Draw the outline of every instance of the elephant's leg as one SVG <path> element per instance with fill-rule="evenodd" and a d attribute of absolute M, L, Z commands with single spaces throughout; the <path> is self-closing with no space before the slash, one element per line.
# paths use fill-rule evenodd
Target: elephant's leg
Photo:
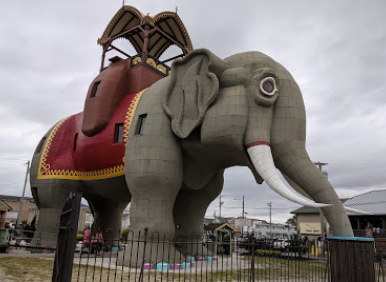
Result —
<path fill-rule="evenodd" d="M 126 168 L 126 181 L 130 192 L 132 196 L 130 212 L 131 229 L 134 235 L 134 240 L 138 239 L 143 240 L 145 227 L 148 229 L 148 239 L 155 232 L 162 238 L 173 238 L 175 227 L 173 212 L 174 203 L 182 183 L 182 155 L 179 147 L 174 137 L 168 137 L 141 136 L 141 143 L 135 139 L 137 146 L 134 150 L 131 150 L 129 140 L 127 144 L 125 170 Z M 152 261 L 178 261 L 181 257 L 179 252 L 175 251 L 174 246 L 166 243 L 163 249 L 162 243 L 159 244 L 155 243 L 147 245 L 145 250 L 142 243 L 135 243 L 130 245 L 130 249 L 126 251 L 124 263 L 121 258 L 118 263 L 135 265 L 135 262 L 130 262 L 129 257 L 137 257 L 141 260 Z M 146 143 L 149 147 L 143 148 Z M 151 126 L 151 124 L 146 124 L 146 126 Z"/>
<path fill-rule="evenodd" d="M 43 247 L 48 247 L 55 248 L 57 243 L 58 225 L 59 220 L 65 200 L 69 198 L 71 191 L 75 191 L 78 184 L 78 181 L 51 179 L 53 180 L 39 180 L 36 186 L 31 186 L 32 193 L 36 204 L 39 210 L 39 215 L 37 223 L 37 227 L 31 245 L 37 245 Z"/>
<path fill-rule="evenodd" d="M 94 217 L 93 234 L 97 232 L 101 228 L 104 239 L 104 244 L 108 247 L 117 246 L 119 238 L 121 226 L 123 212 L 129 202 L 117 202 L 104 197 L 96 196 L 86 197 L 94 213 Z"/>
<path fill-rule="evenodd" d="M 134 233 L 134 238 L 144 239 L 144 228 L 148 228 L 150 237 L 153 232 L 158 232 L 161 238 L 170 238 L 174 235 L 175 227 L 173 216 L 174 203 L 182 184 L 183 158 L 180 141 L 172 131 L 169 117 L 165 113 L 162 106 L 164 102 L 167 80 L 160 80 L 147 90 L 141 97 L 134 115 L 127 139 L 125 155 L 125 176 L 127 185 L 132 197 L 130 212 L 131 228 Z M 153 255 L 157 253 L 154 249 L 150 258 L 150 251 L 156 244 L 152 248 L 148 245 L 144 253 L 142 247 L 138 249 L 140 259 L 156 261 L 162 259 L 162 251 L 158 253 L 158 259 Z M 170 254 L 174 254 L 174 247 L 170 246 Z M 164 260 L 168 260 L 168 255 L 164 254 Z M 128 263 L 127 256 L 125 256 L 126 264 Z M 169 260 L 175 260 L 170 255 Z M 176 258 L 180 254 L 176 252 Z"/>
<path fill-rule="evenodd" d="M 184 254 L 187 253 L 194 256 L 199 255 L 209 255 L 213 254 L 200 242 L 202 241 L 204 217 L 207 209 L 210 204 L 222 191 L 224 180 L 223 175 L 225 170 L 221 170 L 213 176 L 203 188 L 199 190 L 193 190 L 189 188 L 184 184 L 177 197 L 174 207 L 174 217 L 175 223 L 179 225 L 180 229 L 176 230 L 176 234 L 186 239 L 187 243 L 180 246 L 181 250 Z"/>
<path fill-rule="evenodd" d="M 173 207 L 181 184 L 166 178 L 161 178 L 143 179 L 144 184 L 140 186 L 143 193 L 138 194 L 132 191 L 132 199 L 130 213 L 131 228 L 133 236 L 134 243 L 129 241 L 128 248 L 125 255 L 125 262 L 121 262 L 126 265 L 130 265 L 134 267 L 140 264 L 141 260 L 150 261 L 154 263 L 161 261 L 167 261 L 172 262 L 179 261 L 183 258 L 178 251 L 176 251 L 173 245 L 169 243 L 158 243 L 158 241 L 168 241 L 174 238 L 175 224 L 173 218 Z M 136 240 L 145 240 L 145 229 L 148 230 L 147 236 L 147 240 L 154 242 L 149 242 L 145 247 L 142 242 Z M 134 260 L 133 258 L 138 258 L 138 261 Z"/>

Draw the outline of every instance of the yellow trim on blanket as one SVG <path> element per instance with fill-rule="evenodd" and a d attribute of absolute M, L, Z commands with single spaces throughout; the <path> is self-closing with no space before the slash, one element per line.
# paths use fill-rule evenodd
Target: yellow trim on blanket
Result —
<path fill-rule="evenodd" d="M 62 169 L 51 169 L 50 164 L 46 163 L 49 151 L 53 140 L 60 126 L 70 117 L 66 117 L 57 123 L 53 130 L 51 132 L 47 140 L 42 153 L 39 164 L 38 171 L 37 179 L 59 179 L 82 180 L 94 180 L 110 178 L 124 175 L 124 165 L 120 165 L 110 168 L 103 169 L 92 171 L 77 171 Z M 125 116 L 123 137 L 125 145 L 126 146 L 127 139 L 134 115 L 136 109 L 141 96 L 145 90 L 140 91 L 142 92 L 137 93 L 131 102 L 129 106 Z M 124 158 L 122 160 L 124 163 Z"/>

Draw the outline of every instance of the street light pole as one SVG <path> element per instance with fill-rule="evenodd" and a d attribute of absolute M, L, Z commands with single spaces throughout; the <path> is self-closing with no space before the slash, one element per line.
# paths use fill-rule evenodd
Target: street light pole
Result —
<path fill-rule="evenodd" d="M 242 214 L 241 221 L 242 219 L 241 233 L 242 238 L 243 236 L 244 225 L 245 219 L 245 198 L 243 194 L 242 203 Z M 240 198 L 235 198 L 232 200 L 240 200 Z"/>
<path fill-rule="evenodd" d="M 28 177 L 29 171 L 30 161 L 27 161 L 27 168 L 25 178 L 23 190 L 22 195 L 20 202 L 19 210 L 16 221 L 15 227 L 16 229 L 18 228 L 18 224 L 20 219 L 21 211 L 22 213 L 22 208 L 24 200 L 25 191 Z"/>
<path fill-rule="evenodd" d="M 321 229 L 321 240 L 324 241 L 325 234 L 324 231 L 324 216 L 323 212 L 321 208 L 319 208 L 320 219 Z M 317 165 L 321 173 L 323 174 L 322 166 L 328 165 L 328 163 L 322 163 L 319 161 L 314 163 L 316 165 Z M 325 175 L 327 179 L 327 174 L 325 174 Z"/>
<path fill-rule="evenodd" d="M 271 211 L 272 203 L 270 202 L 268 203 L 269 209 L 269 213 L 270 221 L 269 226 L 270 224 L 270 239 L 272 242 L 272 224 L 271 215 Z"/>
<path fill-rule="evenodd" d="M 244 196 L 243 194 L 242 207 L 242 213 L 243 219 L 245 219 L 245 215 L 244 202 Z"/>
<path fill-rule="evenodd" d="M 220 193 L 219 202 L 219 218 L 221 218 L 221 207 L 224 203 L 225 202 L 221 201 L 221 195 Z"/>

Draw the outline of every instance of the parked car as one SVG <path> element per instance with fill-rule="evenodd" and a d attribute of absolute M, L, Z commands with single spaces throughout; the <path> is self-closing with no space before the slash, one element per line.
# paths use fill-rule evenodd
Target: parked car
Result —
<path fill-rule="evenodd" d="M 289 251 L 290 244 L 288 240 L 283 239 L 279 239 L 274 242 L 273 243 L 273 248 L 276 249 L 282 250 Z"/>

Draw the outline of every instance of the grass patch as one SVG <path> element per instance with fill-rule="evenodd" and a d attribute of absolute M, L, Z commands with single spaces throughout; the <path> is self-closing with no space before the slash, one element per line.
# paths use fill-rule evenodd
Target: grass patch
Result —
<path fill-rule="evenodd" d="M 5 277 L 0 277 L 0 281 L 35 281 L 39 282 L 44 281 L 51 281 L 53 265 L 53 260 L 42 259 L 34 258 L 6 257 L 2 257 L 0 260 L 0 268 L 2 272 Z"/>
<path fill-rule="evenodd" d="M 254 273 L 255 281 L 278 280 L 286 281 L 301 278 L 323 278 L 326 269 L 325 262 L 314 260 L 296 260 L 280 258 L 260 257 L 255 257 L 255 269 Z M 250 267 L 251 258 L 250 257 L 241 264 L 239 263 L 239 268 L 246 268 L 244 269 L 231 269 L 229 264 L 227 270 L 225 264 L 223 270 L 219 264 L 217 269 L 214 262 L 213 269 L 208 263 L 207 267 L 195 267 L 188 271 L 174 271 L 166 272 L 144 271 L 142 281 L 187 281 L 191 282 L 202 281 L 208 282 L 225 281 L 248 281 L 253 276 Z M 48 282 L 52 280 L 53 260 L 38 258 L 2 257 L 0 260 L 0 274 L 0 281 L 13 282 L 29 281 L 44 282 Z M 91 265 L 90 266 L 74 264 L 73 270 L 72 281 L 121 281 L 130 282 L 139 281 L 140 275 L 140 269 L 133 269 L 125 268 L 123 272 L 119 269 L 102 267 Z"/>
<path fill-rule="evenodd" d="M 271 250 L 257 249 L 255 252 L 256 255 L 263 256 L 271 256 L 269 257 L 275 256 L 280 257 L 281 255 L 281 251 L 275 250 Z"/>
<path fill-rule="evenodd" d="M 286 257 L 277 257 L 268 255 L 266 256 L 255 256 L 254 260 L 255 264 L 255 281 L 263 281 L 271 279 L 287 281 L 286 279 L 307 278 L 324 278 L 326 274 L 326 268 L 327 264 L 326 261 L 320 260 L 314 260 L 302 258 Z M 238 273 L 239 277 L 247 279 L 252 274 L 251 270 L 246 269 L 247 273 Z M 250 268 L 252 259 L 249 255 L 245 260 Z"/>

